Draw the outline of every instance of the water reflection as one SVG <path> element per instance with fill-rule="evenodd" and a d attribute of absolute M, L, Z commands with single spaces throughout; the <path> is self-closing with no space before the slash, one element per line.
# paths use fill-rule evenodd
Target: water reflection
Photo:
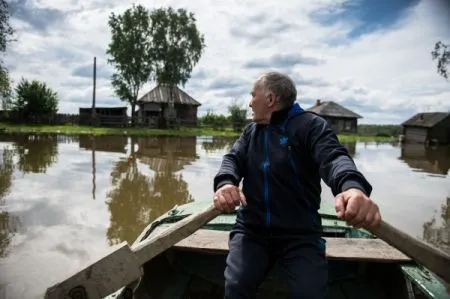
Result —
<path fill-rule="evenodd" d="M 201 143 L 202 148 L 206 153 L 210 153 L 218 151 L 226 151 L 230 150 L 234 143 L 236 139 L 237 138 L 223 137 L 211 137 L 206 140 L 202 140 Z"/>
<path fill-rule="evenodd" d="M 8 253 L 8 248 L 11 242 L 13 236 L 19 226 L 19 221 L 18 217 L 11 215 L 6 209 L 5 203 L 5 198 L 11 190 L 12 182 L 12 178 L 14 169 L 13 160 L 13 150 L 9 148 L 3 148 L 2 152 L 0 168 L 0 258 L 6 257 Z"/>
<path fill-rule="evenodd" d="M 15 139 L 14 145 L 18 159 L 17 163 L 18 169 L 24 173 L 45 173 L 50 166 L 55 163 L 58 155 L 57 139 L 56 135 L 31 135 L 18 135 Z"/>
<path fill-rule="evenodd" d="M 445 146 L 427 147 L 422 144 L 406 143 L 402 145 L 400 159 L 407 163 L 414 171 L 418 171 L 425 172 L 431 174 L 447 175 L 448 171 L 450 168 L 450 146 Z"/>
<path fill-rule="evenodd" d="M 435 217 L 430 221 L 424 223 L 423 228 L 423 239 L 446 252 L 450 252 L 450 197 L 447 196 L 446 203 L 442 204 L 439 216 Z"/>
<path fill-rule="evenodd" d="M 106 202 L 110 215 L 110 224 L 106 234 L 110 245 L 116 244 L 126 241 L 132 244 L 135 239 L 150 222 L 177 204 L 183 204 L 194 200 L 188 191 L 188 185 L 183 179 L 183 175 L 179 172 L 187 165 L 194 162 L 198 157 L 196 153 L 196 137 L 169 137 L 161 136 L 148 138 L 144 137 L 120 137 L 116 139 L 102 136 L 98 137 L 80 138 L 80 147 L 92 150 L 93 190 L 95 190 L 95 152 L 127 152 L 127 156 L 122 156 L 112 167 L 110 176 L 111 186 L 106 196 Z"/>
<path fill-rule="evenodd" d="M 7 135 L 0 135 L 0 259 L 2 270 L 0 274 L 0 292 L 7 287 L 12 297 L 25 298 L 35 297 L 57 280 L 94 261 L 108 251 L 109 247 L 124 241 L 132 243 L 145 227 L 153 220 L 174 206 L 196 200 L 211 200 L 213 178 L 220 165 L 222 157 L 232 146 L 236 138 L 214 137 L 197 137 L 61 136 Z M 387 221 L 414 236 L 424 239 L 437 247 L 449 250 L 449 198 L 441 210 L 442 199 L 448 196 L 449 189 L 450 147 L 426 148 L 400 144 L 348 142 L 344 144 L 360 169 L 374 186 L 374 197 L 381 203 Z M 323 186 L 323 198 L 333 200 L 327 188 Z M 43 277 L 38 270 L 47 265 L 48 276 Z"/>

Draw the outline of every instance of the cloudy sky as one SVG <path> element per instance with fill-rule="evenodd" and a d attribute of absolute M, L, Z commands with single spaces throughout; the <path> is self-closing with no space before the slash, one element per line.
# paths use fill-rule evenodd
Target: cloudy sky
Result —
<path fill-rule="evenodd" d="M 438 75 L 430 54 L 436 41 L 440 40 L 450 43 L 450 5 L 448 0 L 423 0 L 419 1 L 397 0 L 324 0 L 296 1 L 290 0 L 268 1 L 244 0 L 151 0 L 137 1 L 150 9 L 162 6 L 183 7 L 195 13 L 199 30 L 204 33 L 207 47 L 184 90 L 202 103 L 199 112 L 200 117 L 208 110 L 218 113 L 227 113 L 227 107 L 234 98 L 247 105 L 252 82 L 261 72 L 276 69 L 290 74 L 297 84 L 299 103 L 306 108 L 312 105 L 316 99 L 333 100 L 363 116 L 362 123 L 399 123 L 419 111 L 450 111 L 450 81 Z M 97 56 L 97 106 L 116 106 L 125 104 L 115 96 L 109 79 L 114 70 L 106 62 L 108 58 L 105 52 L 110 39 L 107 23 L 110 12 L 121 12 L 132 6 L 132 1 L 101 0 L 11 0 L 12 24 L 17 31 L 17 42 L 11 45 L 5 60 L 16 84 L 21 78 L 42 80 L 58 92 L 60 99 L 59 111 L 63 113 L 76 113 L 79 107 L 90 107 L 92 98 L 92 57 Z M 144 95 L 155 85 L 149 82 L 139 94 Z"/>

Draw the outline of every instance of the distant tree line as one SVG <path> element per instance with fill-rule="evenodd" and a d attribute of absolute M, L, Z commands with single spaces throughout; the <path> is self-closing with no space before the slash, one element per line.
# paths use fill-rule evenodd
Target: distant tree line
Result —
<path fill-rule="evenodd" d="M 400 125 L 385 125 L 363 124 L 359 124 L 358 127 L 358 133 L 359 135 L 370 136 L 389 137 L 393 136 L 394 137 L 396 137 L 403 133 L 402 132 L 402 126 Z"/>
<path fill-rule="evenodd" d="M 232 128 L 236 131 L 241 131 L 247 122 L 247 109 L 243 109 L 241 105 L 235 100 L 228 107 L 229 116 L 225 116 L 224 114 L 215 114 L 210 109 L 205 116 L 199 118 L 199 125 L 202 126 L 210 127 L 214 129 L 219 130 L 227 128 Z"/>

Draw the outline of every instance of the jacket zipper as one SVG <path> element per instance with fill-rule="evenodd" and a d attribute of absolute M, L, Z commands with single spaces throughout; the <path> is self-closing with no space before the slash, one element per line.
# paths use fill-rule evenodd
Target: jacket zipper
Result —
<path fill-rule="evenodd" d="M 268 146 L 268 130 L 266 130 L 265 133 L 265 159 L 263 164 L 264 180 L 264 196 L 266 207 L 266 223 L 267 227 L 270 227 L 270 223 L 271 217 L 270 213 L 269 196 L 268 174 L 269 163 Z"/>

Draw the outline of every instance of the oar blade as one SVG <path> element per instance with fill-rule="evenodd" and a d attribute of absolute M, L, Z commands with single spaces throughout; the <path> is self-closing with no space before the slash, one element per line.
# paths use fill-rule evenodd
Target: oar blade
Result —
<path fill-rule="evenodd" d="M 47 289 L 44 299 L 62 299 L 69 298 L 92 299 L 103 298 L 109 295 L 121 287 L 129 284 L 142 276 L 143 272 L 141 265 L 132 251 L 125 241 L 119 248 L 76 274 L 57 284 Z"/>

